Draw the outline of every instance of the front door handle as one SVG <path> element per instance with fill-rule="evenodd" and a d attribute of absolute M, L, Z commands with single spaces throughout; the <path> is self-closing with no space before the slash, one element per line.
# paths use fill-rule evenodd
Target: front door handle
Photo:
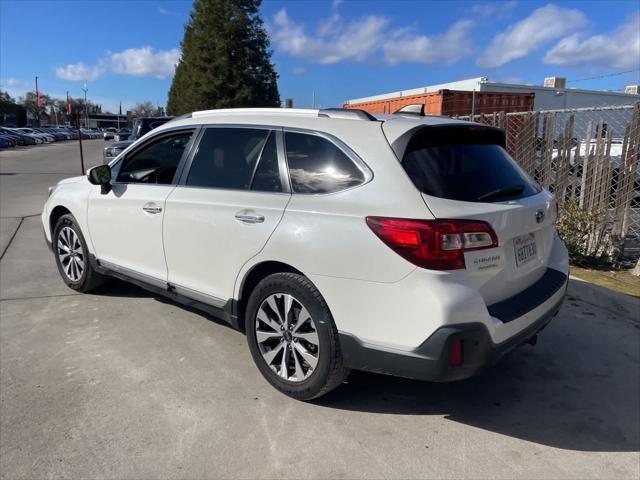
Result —
<path fill-rule="evenodd" d="M 236 213 L 235 218 L 239 221 L 244 223 L 251 224 L 263 223 L 265 219 L 266 218 L 262 215 L 242 213 Z"/>
<path fill-rule="evenodd" d="M 148 203 L 150 204 L 145 204 L 142 208 L 144 212 L 151 214 L 157 214 L 162 212 L 162 207 L 160 207 L 152 203 Z"/>

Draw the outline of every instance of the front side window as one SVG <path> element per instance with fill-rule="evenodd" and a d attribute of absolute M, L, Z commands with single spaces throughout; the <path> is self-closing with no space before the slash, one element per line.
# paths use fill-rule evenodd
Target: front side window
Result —
<path fill-rule="evenodd" d="M 295 193 L 315 194 L 336 192 L 364 183 L 365 177 L 363 173 L 345 153 L 329 140 L 320 136 L 293 132 L 286 132 L 285 139 L 288 164 L 292 187 Z"/>
<path fill-rule="evenodd" d="M 241 128 L 210 128 L 205 131 L 199 144 L 197 152 L 193 159 L 186 183 L 190 186 L 226 189 L 246 190 L 250 188 L 256 165 L 266 145 L 270 131 L 265 129 Z"/>
<path fill-rule="evenodd" d="M 147 146 L 135 151 L 124 159 L 117 176 L 117 182 L 130 183 L 171 184 L 180 161 L 188 143 L 194 131 L 184 131 L 161 137 L 159 140 L 154 140 Z"/>

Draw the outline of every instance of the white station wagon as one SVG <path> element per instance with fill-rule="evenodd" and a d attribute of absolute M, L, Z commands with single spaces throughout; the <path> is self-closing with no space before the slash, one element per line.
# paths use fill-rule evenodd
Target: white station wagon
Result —
<path fill-rule="evenodd" d="M 87 293 L 112 275 L 209 312 L 243 331 L 258 369 L 275 388 L 297 399 L 314 399 L 341 384 L 352 368 L 424 380 L 447 381 L 471 377 L 513 348 L 534 340 L 560 308 L 568 280 L 568 254 L 555 229 L 557 206 L 552 195 L 536 186 L 506 153 L 504 132 L 491 127 L 447 118 L 405 114 L 378 117 L 356 110 L 233 109 L 198 112 L 174 119 L 139 139 L 110 163 L 89 169 L 87 177 L 68 178 L 51 187 L 42 217 L 47 242 L 51 246 L 62 278 L 72 289 Z"/>

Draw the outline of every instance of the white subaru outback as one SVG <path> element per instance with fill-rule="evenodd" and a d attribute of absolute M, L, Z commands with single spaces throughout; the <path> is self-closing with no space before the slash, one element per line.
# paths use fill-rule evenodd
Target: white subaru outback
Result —
<path fill-rule="evenodd" d="M 173 120 L 142 137 L 108 164 L 90 168 L 87 176 L 64 180 L 52 187 L 42 215 L 46 239 L 51 246 L 62 278 L 72 289 L 87 293 L 112 275 L 202 309 L 245 331 L 250 351 L 260 372 L 275 388 L 298 399 L 313 399 L 341 384 L 351 368 L 432 381 L 459 380 L 475 374 L 518 345 L 532 342 L 561 307 L 568 280 L 568 254 L 555 229 L 557 207 L 553 195 L 537 187 L 506 153 L 504 132 L 492 127 L 445 118 L 414 115 L 375 116 L 356 110 L 233 109 L 196 112 Z"/>

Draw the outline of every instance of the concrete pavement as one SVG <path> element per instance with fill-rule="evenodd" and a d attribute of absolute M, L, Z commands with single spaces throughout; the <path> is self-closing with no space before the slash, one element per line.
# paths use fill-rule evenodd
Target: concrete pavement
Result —
<path fill-rule="evenodd" d="M 214 319 L 174 304 L 117 280 L 94 294 L 78 295 L 63 284 L 43 240 L 39 216 L 48 184 L 80 172 L 76 142 L 0 153 L 0 355 L 0 477 L 5 478 L 349 478 L 640 478 L 640 301 L 580 281 L 571 281 L 567 305 L 541 336 L 537 346 L 518 349 L 480 377 L 452 384 L 432 384 L 355 372 L 342 387 L 312 404 L 294 401 L 276 392 L 264 381 L 253 364 L 243 335 Z M 85 141 L 87 165 L 101 163 L 102 140 Z"/>

